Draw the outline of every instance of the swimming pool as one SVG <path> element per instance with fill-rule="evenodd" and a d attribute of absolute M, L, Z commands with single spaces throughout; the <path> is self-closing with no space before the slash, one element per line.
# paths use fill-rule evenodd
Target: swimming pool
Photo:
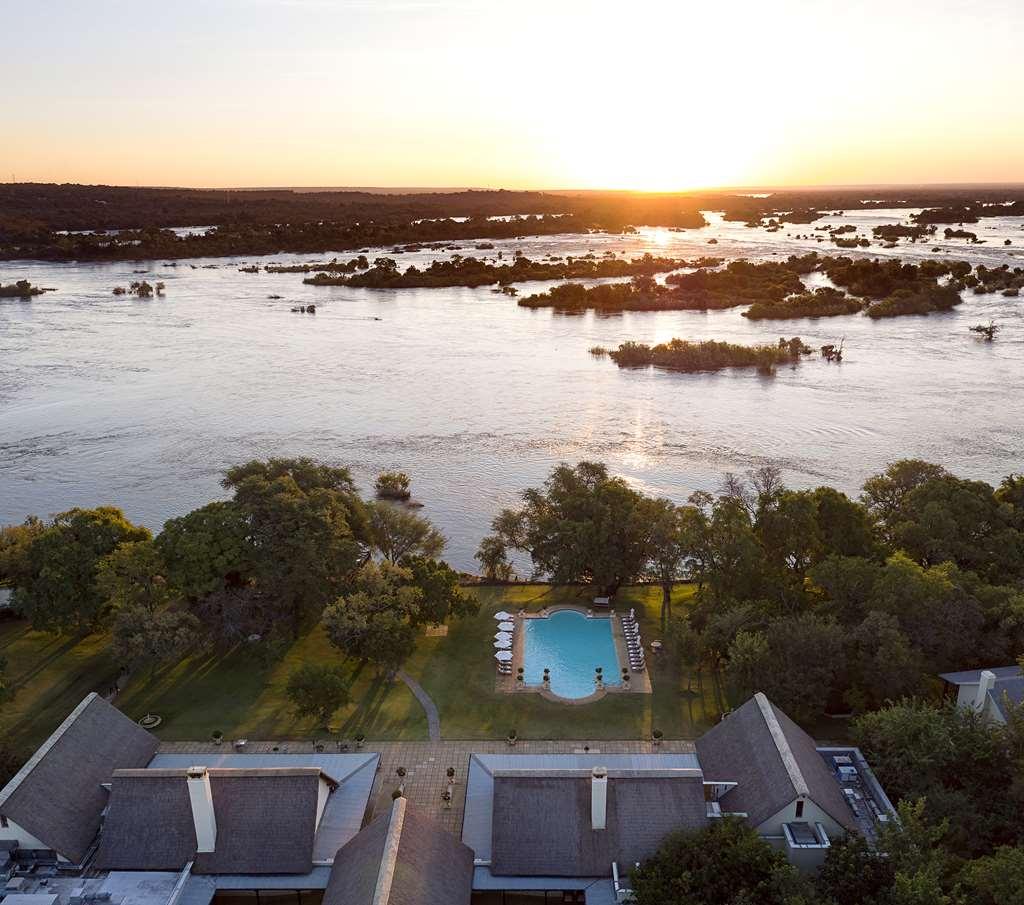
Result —
<path fill-rule="evenodd" d="M 596 690 L 594 680 L 596 667 L 602 667 L 605 685 L 619 685 L 621 681 L 621 669 L 613 640 L 611 619 L 606 617 L 589 618 L 584 614 L 570 609 L 556 612 L 545 618 L 524 619 L 524 668 L 525 684 L 538 685 L 542 683 L 544 668 L 550 669 L 550 689 L 554 694 L 571 699 L 586 697 Z"/>

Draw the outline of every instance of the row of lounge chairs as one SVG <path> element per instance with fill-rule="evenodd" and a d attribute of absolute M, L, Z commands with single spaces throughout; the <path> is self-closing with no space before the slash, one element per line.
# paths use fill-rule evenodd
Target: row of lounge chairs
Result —
<path fill-rule="evenodd" d="M 645 657 L 642 640 L 639 631 L 638 624 L 632 614 L 620 614 L 621 624 L 626 642 L 630 665 L 633 672 L 643 672 L 646 667 Z"/>

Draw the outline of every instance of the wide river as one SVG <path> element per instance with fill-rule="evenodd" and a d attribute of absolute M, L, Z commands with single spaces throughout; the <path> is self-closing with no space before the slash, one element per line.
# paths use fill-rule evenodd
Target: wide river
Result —
<path fill-rule="evenodd" d="M 381 469 L 400 468 L 412 475 L 414 496 L 449 538 L 447 557 L 457 568 L 474 570 L 473 554 L 495 513 L 563 461 L 600 460 L 636 487 L 683 502 L 695 489 L 716 490 L 724 474 L 775 462 L 794 488 L 829 483 L 855 494 L 865 478 L 896 458 L 915 456 L 941 463 L 960 475 L 992 481 L 1024 468 L 1024 299 L 971 295 L 953 313 L 875 322 L 863 316 L 777 322 L 747 322 L 740 310 L 569 316 L 525 308 L 487 288 L 382 291 L 304 286 L 301 274 L 242 274 L 240 258 L 143 264 L 0 263 L 0 283 L 24 278 L 58 290 L 27 301 L 0 299 L 0 524 L 78 506 L 115 505 L 156 531 L 166 519 L 224 495 L 218 481 L 226 466 L 253 458 L 306 455 L 349 467 L 365 491 Z M 906 221 L 906 210 L 835 217 L 773 233 L 719 221 L 701 231 L 643 230 L 638 236 L 559 236 L 495 243 L 508 256 L 516 247 L 532 258 L 611 250 L 688 257 L 709 254 L 758 260 L 811 250 L 844 255 L 830 244 L 795 238 L 824 223 L 855 223 L 865 235 L 873 224 Z M 771 378 L 736 370 L 706 376 L 622 369 L 587 352 L 594 345 L 613 347 L 624 340 L 715 339 L 742 342 L 771 341 L 797 334 L 813 347 L 845 338 L 845 360 L 837 366 L 814 357 Z M 942 255 L 992 264 L 1024 265 L 1024 218 L 1004 218 L 973 225 L 986 244 L 941 241 L 868 252 L 917 259 Z M 141 278 L 166 282 L 166 297 L 147 300 L 111 295 L 112 288 Z M 994 343 L 980 342 L 967 328 L 993 319 L 1003 328 Z M 400 266 L 426 263 L 443 252 L 399 255 Z M 326 260 L 329 254 L 246 259 L 250 262 Z M 316 303 L 316 316 L 291 313 L 292 304 Z M 542 291 L 550 283 L 520 284 L 521 294 Z"/>

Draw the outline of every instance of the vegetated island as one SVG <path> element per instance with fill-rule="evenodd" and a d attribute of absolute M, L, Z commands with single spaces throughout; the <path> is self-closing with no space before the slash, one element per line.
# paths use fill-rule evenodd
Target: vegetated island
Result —
<path fill-rule="evenodd" d="M 777 344 L 743 345 L 711 340 L 694 342 L 677 338 L 653 346 L 632 341 L 622 343 L 616 350 L 608 350 L 607 354 L 620 368 L 653 367 L 689 373 L 717 371 L 729 368 L 755 368 L 762 374 L 772 374 L 779 365 L 798 363 L 803 356 L 811 354 L 813 350 L 804 344 L 798 336 L 790 339 L 780 338 Z M 606 350 L 596 348 L 591 350 L 592 354 L 605 354 Z"/>
<path fill-rule="evenodd" d="M 981 271 L 981 276 L 973 275 L 970 262 L 936 261 L 909 264 L 894 260 L 823 257 L 813 253 L 779 262 L 752 263 L 738 260 L 719 270 L 701 269 L 691 273 L 669 274 L 663 286 L 650 277 L 635 277 L 628 283 L 606 284 L 590 288 L 571 282 L 519 300 L 518 305 L 531 308 L 549 307 L 565 314 L 591 310 L 607 313 L 660 310 L 708 310 L 750 305 L 744 315 L 752 320 L 839 316 L 863 312 L 874 318 L 947 311 L 962 301 L 960 292 L 969 285 L 989 287 L 1016 284 L 1016 275 L 1008 271 Z M 801 277 L 815 271 L 824 272 L 836 286 L 807 291 Z"/>
<path fill-rule="evenodd" d="M 703 258 L 695 261 L 647 255 L 629 260 L 618 258 L 610 252 L 601 258 L 591 254 L 548 262 L 532 260 L 521 254 L 516 254 L 509 263 L 494 263 L 469 256 L 454 255 L 450 260 L 436 260 L 422 270 L 412 265 L 402 272 L 393 258 L 382 257 L 375 260 L 372 268 L 349 276 L 323 272 L 302 280 L 307 284 L 321 286 L 343 286 L 382 289 L 458 287 L 475 287 L 497 284 L 505 286 L 517 282 L 558 279 L 647 276 L 689 267 L 707 267 L 721 265 L 721 259 Z"/>
<path fill-rule="evenodd" d="M 56 291 L 51 288 L 43 288 L 34 286 L 27 280 L 19 280 L 14 283 L 5 285 L 0 282 L 0 298 L 28 298 L 39 295 L 49 291 Z"/>

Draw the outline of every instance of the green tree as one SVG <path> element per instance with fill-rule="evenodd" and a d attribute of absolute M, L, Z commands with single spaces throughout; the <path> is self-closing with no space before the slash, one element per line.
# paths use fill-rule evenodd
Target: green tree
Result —
<path fill-rule="evenodd" d="M 251 542 L 248 520 L 245 511 L 232 501 L 210 503 L 179 518 L 169 520 L 155 541 L 166 565 L 168 581 L 193 603 L 224 588 L 239 588 L 249 584 L 255 573 L 256 552 Z"/>
<path fill-rule="evenodd" d="M 844 494 L 830 487 L 818 487 L 812 494 L 816 512 L 817 530 L 822 551 L 827 555 L 836 555 L 848 557 L 880 558 L 884 549 L 875 535 L 869 512 L 863 504 L 852 500 Z"/>
<path fill-rule="evenodd" d="M 305 458 L 254 461 L 228 469 L 222 484 L 234 492 L 234 500 L 246 522 L 255 562 L 255 576 L 262 594 L 288 619 L 293 637 L 298 635 L 304 625 L 319 618 L 325 606 L 341 594 L 367 555 L 373 539 L 364 504 L 358 497 L 348 469 L 329 467 Z"/>
<path fill-rule="evenodd" d="M 1016 580 L 1024 574 L 1024 534 L 1015 526 L 1016 514 L 1013 507 L 1000 502 L 993 488 L 985 482 L 962 480 L 948 474 L 922 482 L 907 493 L 898 512 L 891 520 L 891 534 L 894 545 L 925 566 L 950 562 L 995 582 Z"/>
<path fill-rule="evenodd" d="M 412 583 L 423 593 L 418 612 L 412 618 L 413 624 L 417 626 L 424 624 L 442 625 L 452 618 L 461 618 L 478 614 L 481 605 L 476 597 L 463 591 L 459 585 L 459 574 L 445 562 L 420 556 L 406 558 L 402 564 L 410 571 Z"/>
<path fill-rule="evenodd" d="M 292 704 L 297 716 L 316 718 L 322 726 L 326 727 L 333 713 L 350 701 L 350 694 L 348 685 L 342 667 L 310 663 L 304 663 L 290 673 L 286 687 L 286 695 Z"/>
<path fill-rule="evenodd" d="M 690 690 L 694 673 L 698 670 L 704 651 L 704 643 L 700 634 L 694 630 L 686 616 L 673 616 L 668 622 L 665 633 L 665 641 L 668 653 L 675 658 L 680 667 L 687 677 L 687 690 Z"/>
<path fill-rule="evenodd" d="M 409 499 L 411 481 L 406 473 L 399 471 L 384 471 L 379 474 L 375 481 L 374 487 L 377 497 L 404 500 Z"/>
<path fill-rule="evenodd" d="M 810 894 L 807 883 L 781 852 L 773 848 L 740 818 L 727 817 L 710 822 L 707 828 L 696 832 L 676 832 L 666 838 L 656 854 L 631 873 L 631 879 L 637 905 L 781 905 L 792 905 Z"/>
<path fill-rule="evenodd" d="M 548 575 L 557 584 L 584 583 L 612 596 L 622 584 L 642 574 L 648 560 L 649 544 L 650 501 L 627 485 L 622 479 L 610 477 L 605 466 L 598 463 L 582 462 L 575 466 L 563 464 L 556 467 L 542 487 L 524 491 L 522 507 L 501 511 L 492 524 L 493 532 L 507 548 L 521 550 L 531 557 L 536 575 Z"/>
<path fill-rule="evenodd" d="M 823 545 L 818 523 L 818 515 L 814 496 L 809 492 L 782 490 L 773 495 L 770 504 L 759 506 L 756 522 L 756 533 L 766 560 L 770 567 L 801 581 L 807 569 L 820 555 Z"/>
<path fill-rule="evenodd" d="M 18 525 L 8 525 L 0 527 L 0 585 L 9 584 L 15 587 L 27 580 L 30 574 L 28 552 L 32 542 L 45 530 L 45 525 L 41 520 L 33 516 Z"/>
<path fill-rule="evenodd" d="M 29 542 L 26 560 L 26 573 L 14 593 L 14 602 L 31 620 L 36 629 L 60 633 L 96 629 L 106 614 L 107 602 L 97 585 L 97 573 L 101 561 L 123 543 L 148 540 L 151 536 L 147 530 L 128 521 L 119 508 L 100 507 L 95 509 L 74 509 L 61 513 Z"/>
<path fill-rule="evenodd" d="M 414 585 L 412 571 L 386 562 L 380 563 L 368 562 L 360 569 L 351 591 L 326 608 L 323 614 L 323 624 L 329 641 L 345 656 L 374 663 L 384 673 L 393 674 L 414 650 L 417 632 L 415 625 L 420 615 L 424 597 L 423 591 Z"/>
<path fill-rule="evenodd" d="M 833 842 L 815 879 L 815 886 L 822 900 L 830 905 L 889 905 L 895 874 L 891 861 L 887 856 L 868 845 L 863 836 L 855 833 L 846 839 Z"/>
<path fill-rule="evenodd" d="M 924 670 L 922 657 L 903 633 L 895 616 L 881 612 L 871 612 L 850 636 L 847 645 L 848 666 L 851 686 L 846 693 L 847 701 L 856 709 L 861 711 L 876 708 L 886 702 L 914 695 L 921 689 Z"/>
<path fill-rule="evenodd" d="M 676 583 L 681 579 L 689 556 L 690 546 L 682 509 L 666 499 L 656 499 L 649 505 L 650 515 L 649 532 L 650 556 L 648 566 L 649 576 L 660 585 L 662 591 L 661 622 L 662 632 L 666 630 L 672 615 L 671 611 L 672 593 Z"/>
<path fill-rule="evenodd" d="M 474 557 L 480 564 L 487 579 L 494 581 L 511 581 L 514 575 L 514 569 L 508 558 L 508 548 L 499 536 L 491 535 L 483 538 Z"/>
<path fill-rule="evenodd" d="M 992 853 L 968 863 L 961 874 L 961 889 L 964 899 L 974 905 L 1020 905 L 1024 900 L 1024 847 L 1018 846 L 1014 847 L 1004 846 Z"/>
<path fill-rule="evenodd" d="M 108 606 L 115 610 L 137 608 L 152 613 L 166 606 L 174 596 L 166 578 L 166 565 L 155 542 L 151 539 L 123 543 L 100 561 L 97 567 L 96 586 Z"/>
<path fill-rule="evenodd" d="M 111 626 L 112 652 L 120 663 L 132 670 L 147 668 L 152 672 L 162 665 L 179 659 L 197 645 L 202 637 L 200 620 L 193 614 L 182 610 L 167 609 L 152 611 L 142 605 L 130 604 L 116 609 Z"/>
<path fill-rule="evenodd" d="M 836 623 L 811 612 L 772 620 L 763 633 L 739 633 L 729 650 L 727 673 L 736 686 L 750 693 L 762 691 L 784 711 L 797 720 L 810 720 L 823 712 L 831 689 L 844 664 L 843 632 Z"/>
<path fill-rule="evenodd" d="M 368 506 L 370 525 L 376 549 L 387 559 L 393 563 L 398 563 L 407 557 L 417 556 L 435 559 L 443 552 L 446 542 L 444 536 L 425 518 L 404 508 L 388 503 L 375 503 Z"/>
<path fill-rule="evenodd" d="M 890 539 L 894 522 L 901 511 L 906 497 L 917 487 L 929 480 L 949 475 L 943 467 L 917 459 L 903 459 L 890 464 L 883 473 L 873 476 L 866 481 L 863 487 L 862 499 L 872 517 Z"/>
<path fill-rule="evenodd" d="M 1019 769 L 1021 753 L 1011 730 L 987 720 L 971 708 L 958 708 L 952 702 L 941 706 L 908 700 L 860 716 L 853 722 L 852 733 L 889 795 L 897 802 L 921 801 L 927 821 L 934 826 L 944 826 L 945 838 L 950 850 L 969 857 L 990 853 L 994 846 L 1024 843 L 1024 829 L 1019 816 L 1024 803 L 1021 787 L 1012 780 Z M 1000 795 L 991 794 L 994 787 L 1000 788 Z"/>

